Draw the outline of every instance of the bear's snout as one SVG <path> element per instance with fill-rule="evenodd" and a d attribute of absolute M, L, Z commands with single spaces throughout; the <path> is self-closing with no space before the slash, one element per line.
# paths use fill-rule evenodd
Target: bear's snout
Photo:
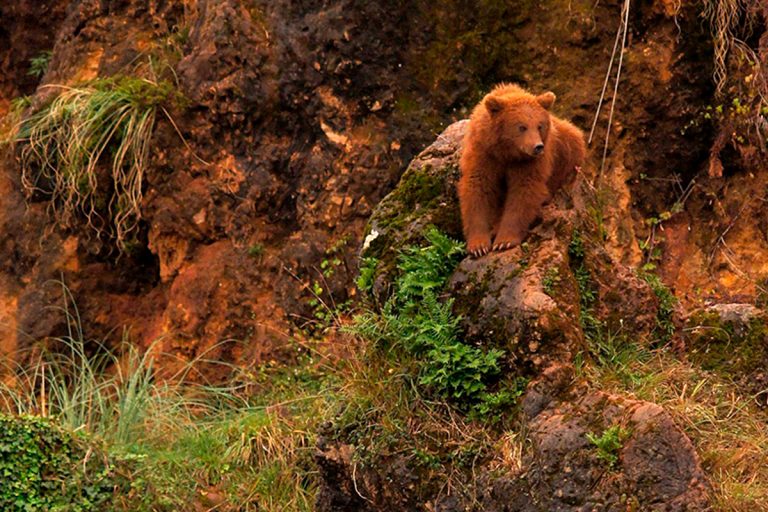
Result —
<path fill-rule="evenodd" d="M 543 153 L 544 149 L 544 144 L 542 143 L 537 143 L 539 144 L 535 145 L 533 151 L 534 155 L 539 155 Z"/>

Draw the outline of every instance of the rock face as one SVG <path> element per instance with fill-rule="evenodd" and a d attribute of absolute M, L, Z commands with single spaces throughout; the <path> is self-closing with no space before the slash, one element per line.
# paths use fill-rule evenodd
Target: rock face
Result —
<path fill-rule="evenodd" d="M 487 343 L 504 348 L 509 353 L 511 367 L 524 374 L 536 373 L 554 361 L 571 359 L 584 341 L 579 319 L 578 285 L 571 276 L 568 266 L 567 239 L 558 242 L 553 238 L 539 245 L 534 243 L 525 249 L 520 248 L 493 255 L 486 259 L 462 261 L 451 282 L 452 294 L 457 297 L 456 311 L 465 319 L 468 340 Z M 543 281 L 548 274 L 558 277 L 557 290 L 544 288 Z"/>
<path fill-rule="evenodd" d="M 455 299 L 454 310 L 461 316 L 467 343 L 505 349 L 504 371 L 533 378 L 521 403 L 524 428 L 533 447 L 519 472 L 499 477 L 489 471 L 482 480 L 478 511 L 678 510 L 709 510 L 707 482 L 692 443 L 661 406 L 593 390 L 575 377 L 572 362 L 576 353 L 585 350 L 585 339 L 598 324 L 604 329 L 628 329 L 640 339 L 652 339 L 659 302 L 647 283 L 589 239 L 596 230 L 588 221 L 589 198 L 581 176 L 573 188 L 561 191 L 547 208 L 522 247 L 460 262 L 446 290 Z M 407 245 L 416 244 L 430 224 L 459 237 L 455 185 L 465 121 L 448 127 L 431 146 L 414 159 L 398 186 L 374 212 L 360 257 L 377 260 L 372 303 L 382 303 L 393 280 L 397 253 Z M 386 458 L 374 467 L 355 468 L 353 445 L 322 439 L 316 456 L 323 479 L 319 510 L 424 510 L 423 503 L 435 497 L 418 495 L 410 481 L 417 478 L 401 457 Z M 467 504 L 455 499 L 434 502 L 436 511 L 463 511 Z M 610 434 L 612 428 L 618 444 L 607 452 L 592 440 Z"/>
<path fill-rule="evenodd" d="M 142 219 L 136 252 L 118 257 L 84 230 L 61 230 L 47 214 L 47 197 L 23 197 L 17 163 L 4 146 L 0 166 L 0 340 L 3 355 L 26 349 L 31 342 L 65 333 L 64 318 L 54 307 L 63 304 L 61 281 L 68 287 L 88 335 L 114 345 L 125 328 L 134 343 L 173 355 L 166 364 L 170 373 L 196 358 L 244 363 L 291 357 L 289 334 L 311 329 L 315 316 L 311 290 L 317 282 L 325 304 L 342 304 L 354 294 L 355 252 L 372 206 L 391 188 L 414 149 L 432 137 L 423 116 L 404 116 L 394 99 L 416 82 L 402 66 L 409 47 L 387 42 L 406 39 L 410 26 L 401 23 L 408 6 L 338 1 L 324 3 L 213 1 L 177 2 L 52 0 L 44 2 L 16 2 L 0 6 L 0 91 L 0 116 L 6 113 L 13 98 L 29 94 L 36 107 L 56 92 L 54 84 L 68 85 L 116 75 L 165 76 L 177 84 L 188 105 L 169 111 L 172 121 L 160 114 L 152 145 L 152 158 L 144 180 Z M 29 77 L 29 59 L 44 51 L 53 51 L 44 76 Z M 426 106 L 432 125 L 447 117 L 444 106 Z M 413 48 L 423 48 L 426 41 L 414 41 Z"/>

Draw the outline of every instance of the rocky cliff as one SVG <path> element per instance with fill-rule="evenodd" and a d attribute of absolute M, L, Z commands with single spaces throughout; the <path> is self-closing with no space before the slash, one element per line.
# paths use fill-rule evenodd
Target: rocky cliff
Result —
<path fill-rule="evenodd" d="M 0 174 L 0 354 L 21 364 L 40 342 L 61 335 L 71 318 L 60 304 L 77 305 L 77 319 L 92 337 L 114 347 L 122 340 L 163 355 L 162 370 L 169 376 L 197 359 L 200 380 L 226 380 L 232 367 L 293 362 L 302 348 L 292 340 L 323 339 L 329 326 L 357 306 L 381 313 L 398 279 L 400 255 L 421 244 L 432 225 L 453 239 L 461 237 L 455 191 L 465 116 L 494 82 L 507 81 L 558 94 L 554 111 L 590 133 L 590 157 L 574 187 L 558 195 L 522 247 L 476 260 L 461 259 L 438 298 L 458 317 L 466 345 L 500 353 L 499 373 L 523 378 L 518 425 L 531 446 L 516 471 L 502 475 L 488 462 L 471 503 L 483 510 L 681 510 L 706 510 L 714 503 L 708 479 L 717 463 L 701 459 L 701 445 L 658 400 L 611 386 L 590 386 L 584 362 L 616 349 L 616 339 L 644 354 L 670 346 L 669 364 L 685 364 L 732 379 L 734 389 L 759 399 L 765 392 L 765 312 L 768 252 L 765 152 L 768 40 L 766 8 L 761 3 L 705 2 L 479 1 L 244 1 L 26 0 L 0 6 L 0 112 L 4 117 Z M 108 161 L 121 152 L 110 146 L 93 165 L 100 184 L 64 218 L 55 182 L 45 173 L 26 127 L 68 90 L 113 90 L 127 78 L 172 90 L 162 97 L 144 92 L 132 105 L 151 106 L 154 120 L 134 197 L 136 209 L 129 239 L 107 228 L 120 192 Z M 319 506 L 325 510 L 460 510 L 471 501 L 440 501 L 439 485 L 397 456 L 377 458 L 357 475 L 356 428 L 338 421 L 326 425 L 317 456 L 322 478 Z M 586 436 L 615 428 L 627 429 L 611 458 L 597 456 Z M 366 264 L 371 286 L 361 295 L 354 280 Z M 620 371 L 609 379 L 634 379 Z M 75 182 L 78 195 L 88 186 Z"/>

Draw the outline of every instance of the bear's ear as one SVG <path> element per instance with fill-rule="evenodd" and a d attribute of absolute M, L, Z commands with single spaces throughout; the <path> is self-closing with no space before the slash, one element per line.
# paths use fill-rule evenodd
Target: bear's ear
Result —
<path fill-rule="evenodd" d="M 484 103 L 486 107 L 491 114 L 496 114 L 503 109 L 503 103 L 500 99 L 490 96 L 485 99 Z"/>
<path fill-rule="evenodd" d="M 540 95 L 536 98 L 537 101 L 544 109 L 549 110 L 553 104 L 557 96 L 552 92 L 547 92 Z"/>

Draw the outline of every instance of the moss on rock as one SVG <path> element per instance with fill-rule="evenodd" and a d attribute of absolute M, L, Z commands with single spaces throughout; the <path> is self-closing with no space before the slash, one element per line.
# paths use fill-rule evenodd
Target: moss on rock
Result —
<path fill-rule="evenodd" d="M 746 304 L 721 304 L 710 308 L 692 313 L 686 321 L 686 340 L 689 350 L 689 357 L 704 369 L 720 372 L 726 375 L 734 375 L 738 378 L 749 375 L 763 368 L 768 360 L 768 329 L 765 314 L 753 306 Z"/>
<path fill-rule="evenodd" d="M 381 304 L 387 296 L 396 271 L 396 262 L 400 249 L 410 245 L 420 245 L 429 226 L 434 226 L 452 238 L 461 238 L 461 224 L 455 185 L 459 177 L 458 163 L 466 122 L 460 122 L 452 125 L 430 146 L 416 157 L 403 175 L 397 187 L 380 202 L 369 221 L 360 258 L 368 258 L 369 262 L 376 260 L 375 270 L 371 274 L 370 293 Z"/>

